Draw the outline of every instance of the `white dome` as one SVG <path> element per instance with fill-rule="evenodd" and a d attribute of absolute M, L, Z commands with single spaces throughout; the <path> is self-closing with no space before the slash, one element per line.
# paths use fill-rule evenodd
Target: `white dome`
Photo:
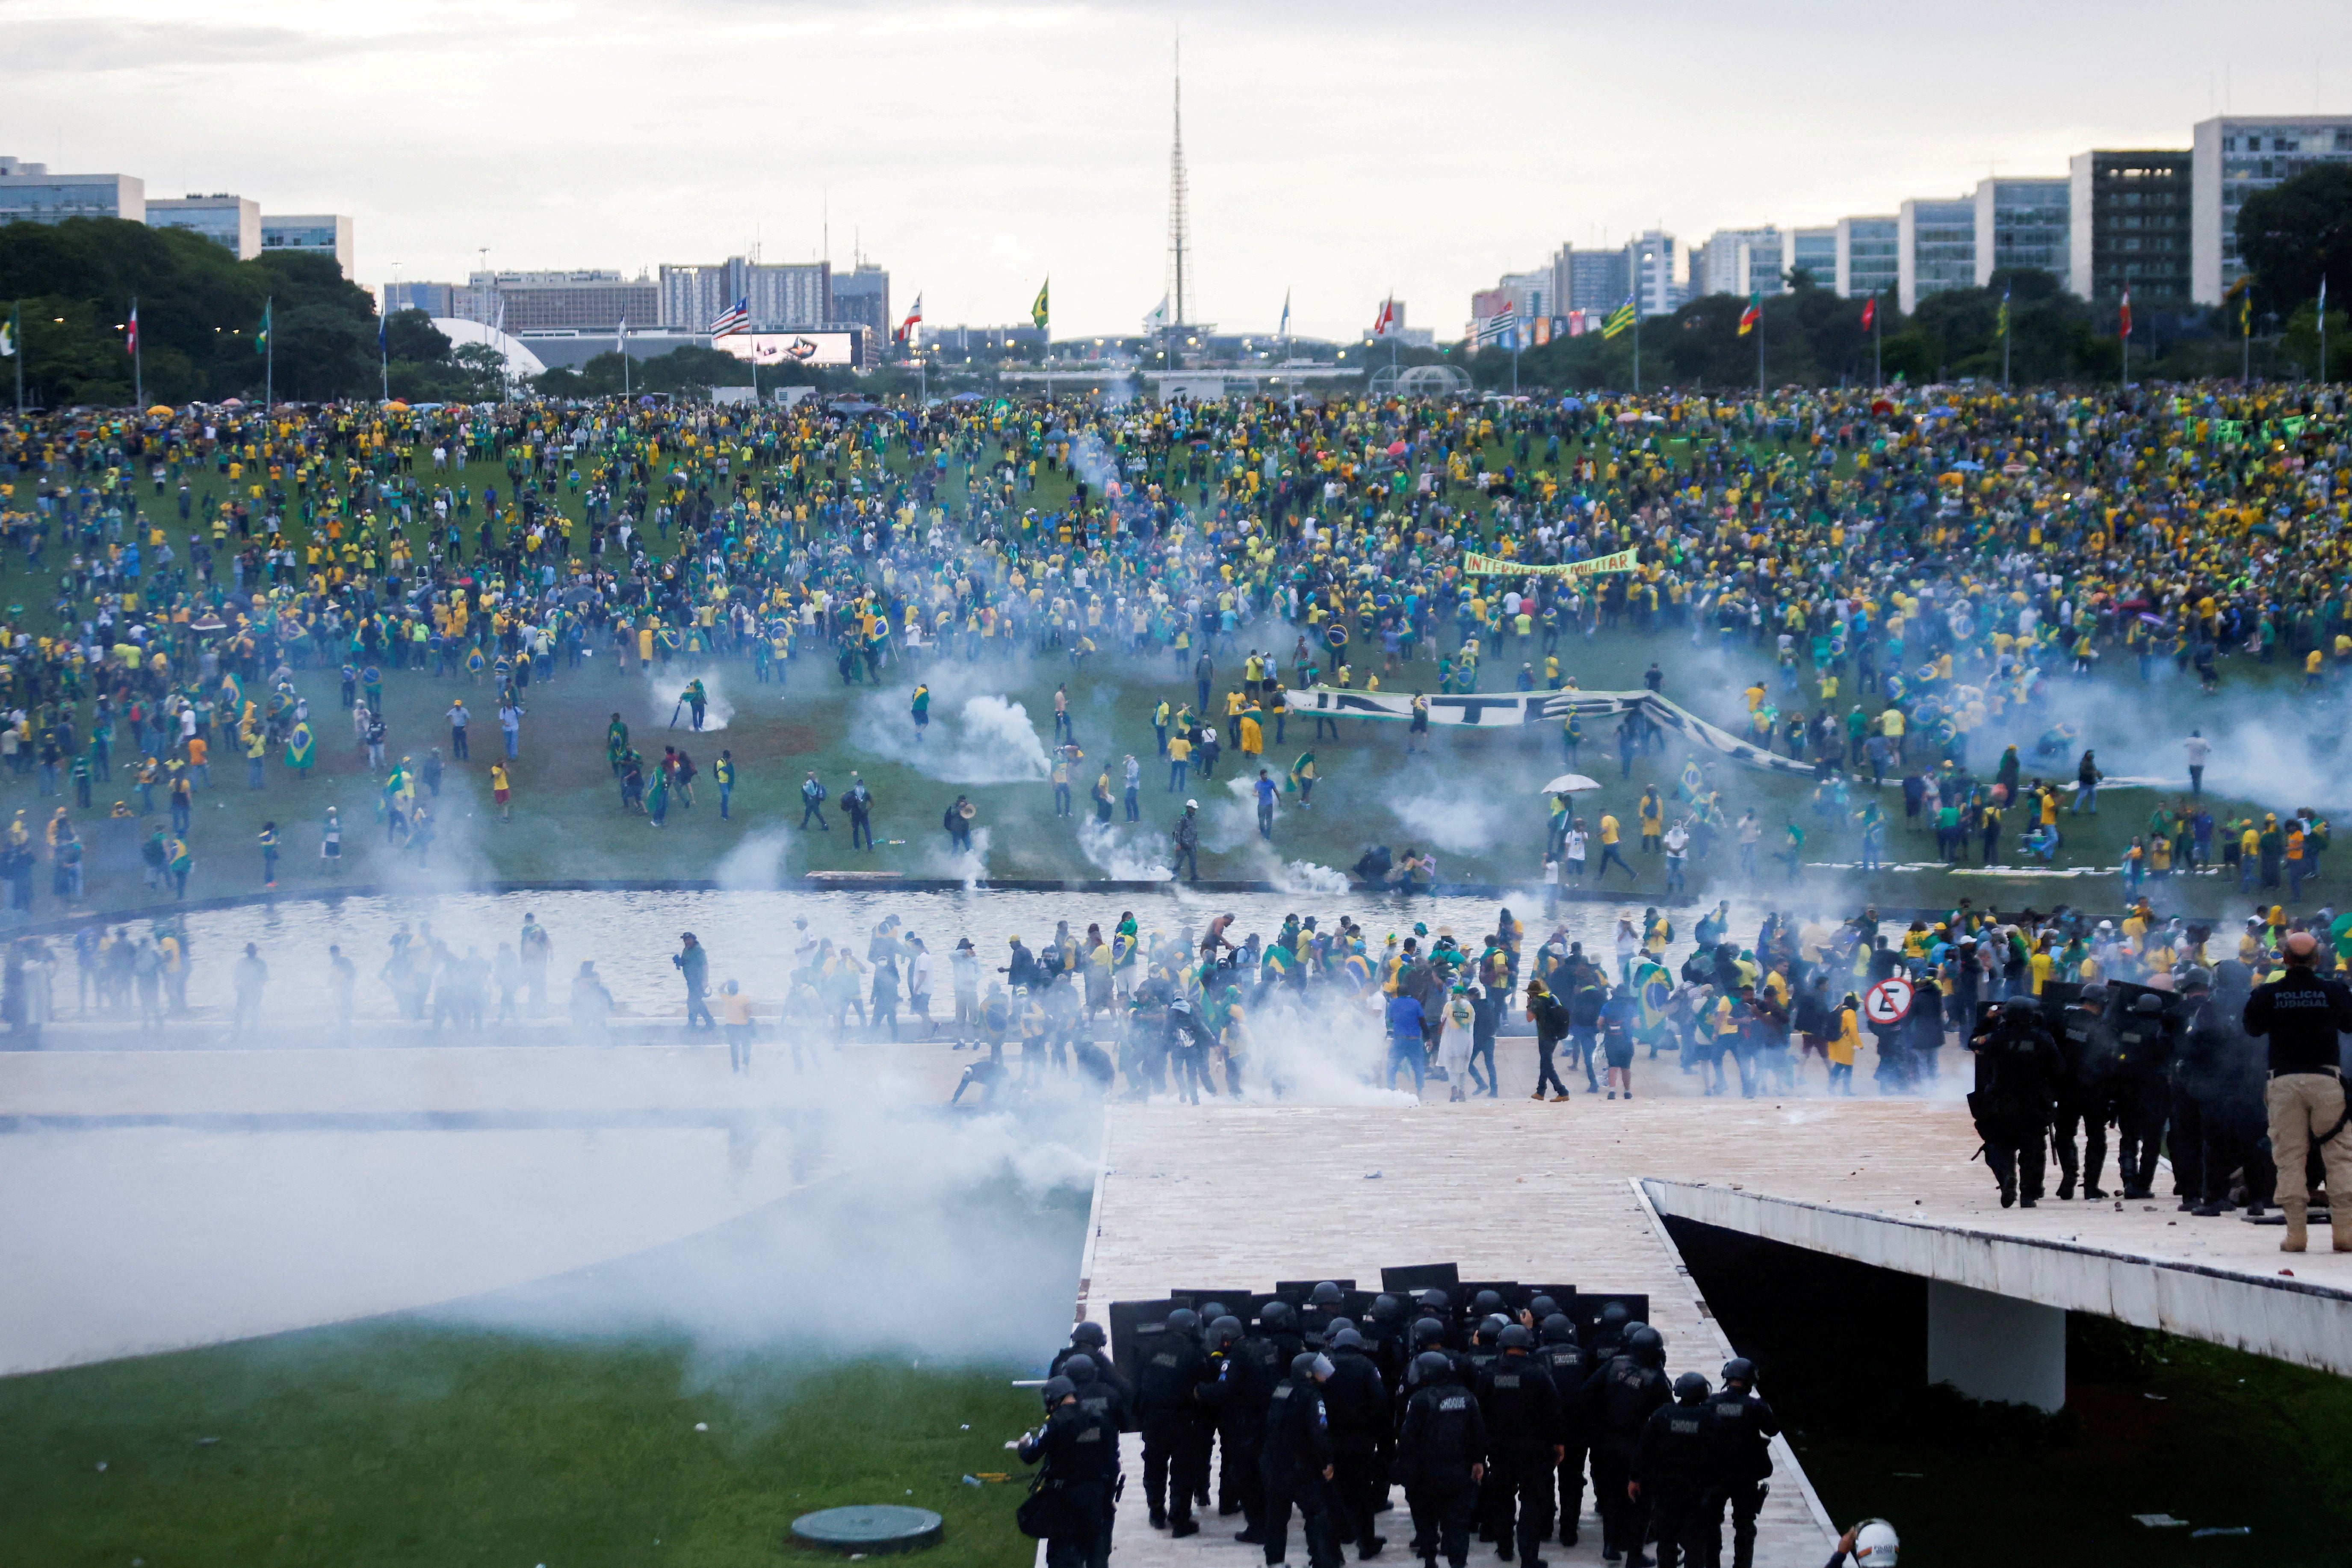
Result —
<path fill-rule="evenodd" d="M 509 375 L 519 377 L 535 376 L 544 373 L 547 367 L 530 349 L 513 336 L 478 321 L 456 318 L 433 318 L 432 325 L 451 340 L 453 347 L 467 344 L 485 344 L 496 351 L 505 359 Z"/>

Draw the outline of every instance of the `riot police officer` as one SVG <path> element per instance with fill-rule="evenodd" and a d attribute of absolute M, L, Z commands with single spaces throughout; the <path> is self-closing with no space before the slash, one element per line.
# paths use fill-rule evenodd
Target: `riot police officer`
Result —
<path fill-rule="evenodd" d="M 1723 1364 L 1723 1388 L 1706 1402 L 1707 1493 L 1699 1533 L 1706 1551 L 1705 1568 L 1716 1568 L 1720 1553 L 1722 1514 L 1727 1502 L 1732 1513 L 1733 1568 L 1752 1568 L 1759 1515 L 1766 1496 L 1772 1468 L 1770 1440 L 1780 1429 L 1770 1405 L 1754 1393 L 1755 1366 L 1748 1358 L 1737 1357 Z"/>
<path fill-rule="evenodd" d="M 1345 1295 L 1334 1281 L 1318 1282 L 1311 1290 L 1306 1306 L 1299 1314 L 1300 1330 L 1306 1349 L 1324 1351 L 1328 1349 L 1328 1335 L 1333 1326 L 1344 1317 Z"/>
<path fill-rule="evenodd" d="M 2017 996 L 2004 1003 L 1996 1026 L 1976 1040 L 1979 1087 L 1967 1097 L 1988 1163 L 1999 1184 L 2002 1206 L 2034 1206 L 2041 1195 L 2053 1086 L 2064 1072 L 2060 1054 L 2032 1000 Z M 2072 1157 L 2062 1142 L 2062 1159 Z"/>
<path fill-rule="evenodd" d="M 1196 1487 L 1206 1479 L 1193 1472 L 1202 1452 L 1196 1437 L 1203 1412 L 1197 1396 L 1198 1386 L 1209 1381 L 1209 1359 L 1196 1337 L 1199 1319 L 1192 1310 L 1180 1308 L 1170 1314 L 1160 1331 L 1146 1340 L 1136 1378 L 1136 1415 L 1143 1438 L 1145 1490 L 1150 1525 L 1180 1538 L 1198 1532 L 1199 1525 L 1192 1517 Z"/>
<path fill-rule="evenodd" d="M 1071 1380 L 1082 1407 L 1089 1413 L 1110 1418 L 1117 1431 L 1133 1430 L 1132 1412 L 1125 1390 L 1103 1379 L 1091 1355 L 1076 1352 L 1062 1362 L 1059 1374 Z"/>
<path fill-rule="evenodd" d="M 1514 1542 L 1524 1568 L 1543 1568 L 1540 1553 L 1553 1526 L 1552 1498 L 1554 1470 L 1566 1452 L 1559 1437 L 1559 1394 L 1544 1363 L 1534 1357 L 1535 1336 L 1525 1325 L 1513 1323 L 1499 1331 L 1497 1358 L 1481 1372 L 1475 1387 L 1488 1433 L 1488 1473 L 1483 1493 L 1493 1500 L 1491 1515 L 1500 1552 L 1508 1561 Z"/>
<path fill-rule="evenodd" d="M 1398 1468 L 1414 1527 L 1412 1547 L 1426 1568 L 1433 1568 L 1441 1548 L 1452 1568 L 1465 1568 L 1477 1487 L 1483 1478 L 1488 1438 L 1478 1400 L 1458 1379 L 1453 1363 L 1442 1351 L 1428 1350 L 1417 1356 L 1413 1368 L 1415 1386 L 1402 1415 L 1397 1443 Z"/>
<path fill-rule="evenodd" d="M 1057 1352 L 1048 1368 L 1048 1377 L 1061 1373 L 1068 1359 L 1075 1354 L 1085 1354 L 1091 1359 L 1101 1380 L 1117 1387 L 1131 1403 L 1134 1391 L 1132 1382 L 1114 1362 L 1108 1352 L 1107 1335 L 1100 1324 L 1083 1321 L 1072 1329 L 1070 1344 Z"/>
<path fill-rule="evenodd" d="M 2140 992 L 2115 1025 L 2116 1068 L 2113 1086 L 2117 1128 L 2117 1167 L 2124 1199 L 2150 1198 L 2168 1119 L 2169 1095 L 2167 1079 L 2172 1052 L 2172 1021 L 2168 1016 L 2163 996 L 2154 991 Z"/>
<path fill-rule="evenodd" d="M 1332 1433 L 1334 1489 L 1340 1512 L 1336 1530 L 1341 1540 L 1354 1540 L 1363 1558 L 1373 1556 L 1385 1542 L 1375 1531 L 1377 1507 L 1386 1492 L 1385 1473 L 1377 1467 L 1382 1432 L 1391 1429 L 1389 1394 L 1357 1328 L 1343 1323 L 1330 1331 L 1327 1354 L 1334 1369 L 1323 1384 L 1323 1397 Z"/>
<path fill-rule="evenodd" d="M 1663 1337 L 1646 1323 L 1631 1322 L 1624 1331 L 1624 1351 L 1596 1369 L 1583 1390 L 1589 1428 L 1592 1435 L 1591 1470 L 1602 1528 L 1603 1557 L 1610 1562 L 1627 1552 L 1639 1561 L 1645 1531 L 1647 1508 L 1628 1490 L 1633 1455 L 1642 1432 L 1652 1413 L 1670 1401 L 1672 1395 L 1663 1370 L 1664 1351 Z"/>
<path fill-rule="evenodd" d="M 2065 1006 L 2059 1019 L 2055 1042 L 2062 1068 L 2053 1082 L 2056 1110 L 2054 1142 L 2061 1175 L 2056 1196 L 2069 1200 L 2075 1195 L 2079 1175 L 2084 1197 L 2095 1200 L 2106 1196 L 2099 1184 L 2107 1152 L 2106 1128 L 2114 1114 L 2115 1040 L 2105 1017 L 2108 996 L 2106 986 L 2094 983 L 2085 986 L 2078 999 Z M 2074 1141 L 2078 1126 L 2083 1139 L 2080 1164 Z"/>
<path fill-rule="evenodd" d="M 1655 1409 L 1645 1421 L 1633 1456 L 1631 1485 L 1654 1517 L 1658 1568 L 1678 1568 L 1686 1561 L 1695 1568 L 1705 1568 L 1706 1553 L 1699 1528 L 1708 1461 L 1708 1384 L 1702 1374 L 1685 1372 L 1673 1384 L 1674 1402 Z M 1642 1568 L 1644 1562 L 1637 1545 L 1629 1558 L 1628 1568 Z"/>
<path fill-rule="evenodd" d="M 1568 1317 L 1554 1310 L 1538 1321 L 1539 1347 L 1536 1352 L 1561 1394 L 1560 1458 L 1557 1466 L 1559 1525 L 1559 1539 L 1563 1546 L 1576 1546 L 1583 1501 L 1585 1464 L 1591 1438 L 1580 1393 L 1593 1370 L 1591 1358 L 1579 1343 L 1575 1326 Z"/>
<path fill-rule="evenodd" d="M 1071 1378 L 1057 1375 L 1048 1379 L 1044 1391 L 1048 1415 L 1040 1428 L 1018 1440 L 1014 1449 L 1023 1462 L 1044 1465 L 1030 1505 L 1045 1518 L 1024 1521 L 1024 1526 L 1045 1542 L 1047 1568 L 1107 1568 L 1113 1533 L 1114 1495 L 1119 1472 L 1118 1426 L 1106 1413 L 1087 1410 Z"/>
<path fill-rule="evenodd" d="M 1334 1449 L 1320 1386 L 1332 1372 L 1332 1363 L 1318 1352 L 1301 1352 L 1271 1397 L 1262 1465 L 1266 1500 L 1265 1557 L 1268 1565 L 1285 1563 L 1290 1513 L 1295 1505 L 1298 1509 L 1307 1546 L 1309 1568 L 1339 1568 L 1342 1561 L 1328 1500 L 1328 1485 L 1334 1474 Z"/>

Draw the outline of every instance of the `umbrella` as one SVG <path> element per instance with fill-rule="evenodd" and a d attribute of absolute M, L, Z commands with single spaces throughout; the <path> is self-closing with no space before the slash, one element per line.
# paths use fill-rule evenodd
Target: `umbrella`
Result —
<path fill-rule="evenodd" d="M 1557 777 L 1542 787 L 1538 793 L 1548 795 L 1563 794 L 1596 790 L 1601 787 L 1595 780 L 1582 774 L 1568 773 Z"/>
<path fill-rule="evenodd" d="M 1643 416 L 1637 412 L 1624 412 L 1616 416 L 1615 422 L 1619 424 L 1633 424 L 1642 422 Z"/>
<path fill-rule="evenodd" d="M 225 408 L 242 408 L 246 406 L 245 401 L 236 397 L 231 397 L 225 400 L 221 405 Z"/>
<path fill-rule="evenodd" d="M 169 416 L 173 411 L 170 406 L 158 404 L 150 407 L 146 412 L 151 416 Z"/>
<path fill-rule="evenodd" d="M 383 407 L 388 411 L 409 411 L 410 407 L 405 402 L 396 399 L 384 404 Z"/>
<path fill-rule="evenodd" d="M 1585 405 L 1583 400 L 1573 397 L 1563 397 L 1560 401 L 1559 405 L 1561 409 L 1569 411 L 1581 411 Z"/>

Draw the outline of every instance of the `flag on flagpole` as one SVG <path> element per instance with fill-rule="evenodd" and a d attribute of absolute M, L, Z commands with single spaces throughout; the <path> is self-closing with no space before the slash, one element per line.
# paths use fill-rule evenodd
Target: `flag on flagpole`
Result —
<path fill-rule="evenodd" d="M 2319 282 L 2317 297 L 2317 314 L 2323 321 L 2326 310 L 2326 279 L 2324 273 Z"/>
<path fill-rule="evenodd" d="M 1876 297 L 1874 295 L 1867 300 L 1861 319 L 1861 330 L 1865 332 L 1871 331 L 1874 327 L 1876 311 Z"/>
<path fill-rule="evenodd" d="M 1604 339 L 1612 339 L 1634 324 L 1636 320 L 1635 305 L 1630 297 L 1607 317 L 1601 327 L 1601 334 Z"/>
<path fill-rule="evenodd" d="M 747 299 L 741 299 L 714 320 L 710 329 L 710 335 L 715 337 L 748 332 L 750 326 Z"/>
<path fill-rule="evenodd" d="M 616 352 L 625 353 L 628 330 L 625 315 L 619 321 L 616 337 Z"/>
<path fill-rule="evenodd" d="M 1751 293 L 1750 299 L 1738 321 L 1738 335 L 1744 336 L 1749 334 L 1760 323 L 1761 314 L 1760 291 Z"/>
<path fill-rule="evenodd" d="M 1291 307 L 1291 292 L 1286 289 L 1277 332 L 1278 337 L 1287 338 Z"/>
<path fill-rule="evenodd" d="M 1401 313 L 1396 301 L 1392 296 L 1384 300 L 1381 303 L 1371 335 L 1377 339 L 1394 335 L 1400 329 Z"/>
<path fill-rule="evenodd" d="M 1513 312 L 1507 308 L 1479 319 L 1475 321 L 1475 340 L 1480 346 L 1504 343 L 1511 339 L 1515 320 Z"/>
<path fill-rule="evenodd" d="M 1997 312 L 1996 337 L 2006 338 L 2010 331 L 2010 291 L 2006 288 Z"/>
<path fill-rule="evenodd" d="M 1049 304 L 1050 278 L 1043 283 L 1033 305 L 1031 314 L 1033 324 L 1041 331 L 1048 327 L 1050 318 Z"/>
<path fill-rule="evenodd" d="M 2127 341 L 2132 334 L 2132 318 L 2129 290 L 2127 287 L 2122 293 L 2119 310 L 2119 337 Z"/>
<path fill-rule="evenodd" d="M 264 311 L 257 326 L 255 342 L 257 354 L 268 354 L 273 320 L 274 300 L 266 300 Z"/>
<path fill-rule="evenodd" d="M 138 308 L 135 297 L 131 305 L 126 331 L 126 352 L 135 357 L 139 352 L 139 323 Z"/>
<path fill-rule="evenodd" d="M 1164 294 L 1162 300 L 1148 313 L 1143 321 L 1143 330 L 1146 334 L 1157 333 L 1165 330 L 1168 324 L 1169 310 L 1169 297 Z"/>
<path fill-rule="evenodd" d="M 921 296 L 918 293 L 912 306 L 896 333 L 898 341 L 903 344 L 910 342 L 912 329 L 923 321 Z"/>
<path fill-rule="evenodd" d="M 9 321 L 0 323 L 0 357 L 14 357 L 16 352 L 14 331 L 14 319 Z"/>
<path fill-rule="evenodd" d="M 385 356 L 387 353 L 387 317 L 380 311 L 378 321 L 378 343 L 380 357 Z"/>

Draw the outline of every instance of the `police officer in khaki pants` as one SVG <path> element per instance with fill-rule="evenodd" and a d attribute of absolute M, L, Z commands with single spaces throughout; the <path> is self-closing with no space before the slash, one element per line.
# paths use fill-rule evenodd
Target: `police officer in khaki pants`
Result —
<path fill-rule="evenodd" d="M 2273 1155 L 2279 1175 L 2278 1199 L 2287 1224 L 2282 1251 L 2305 1250 L 2308 1191 L 2305 1173 L 2310 1142 L 2319 1142 L 2330 1205 L 2334 1250 L 2352 1253 L 2352 1130 L 2347 1130 L 2347 1098 L 2341 1075 L 2338 1034 L 2352 1031 L 2352 987 L 2315 972 L 2319 945 L 2311 932 L 2296 931 L 2282 943 L 2285 972 L 2281 979 L 2254 988 L 2246 1005 L 2242 1021 L 2249 1035 L 2268 1037 L 2269 1077 L 2265 1094 Z"/>

